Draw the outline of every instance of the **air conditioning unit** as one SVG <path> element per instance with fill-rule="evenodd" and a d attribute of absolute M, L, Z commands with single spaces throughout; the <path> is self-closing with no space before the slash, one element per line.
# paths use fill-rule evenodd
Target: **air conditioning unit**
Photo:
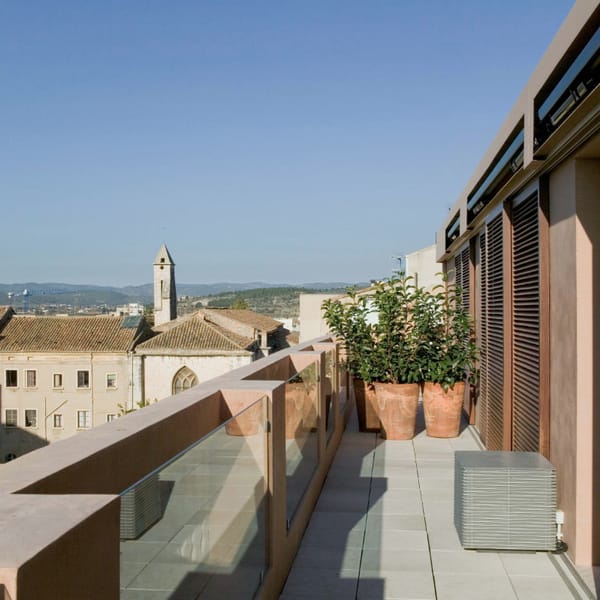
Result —
<path fill-rule="evenodd" d="M 137 538 L 152 525 L 156 523 L 162 516 L 159 475 L 155 474 L 148 477 L 140 483 L 122 494 L 121 499 L 120 524 L 120 537 L 124 540 Z"/>
<path fill-rule="evenodd" d="M 471 549 L 490 549 L 551 551 L 556 549 L 556 473 L 552 463 L 536 452 L 472 451 L 456 451 L 455 458 L 454 522 L 463 547 Z"/>

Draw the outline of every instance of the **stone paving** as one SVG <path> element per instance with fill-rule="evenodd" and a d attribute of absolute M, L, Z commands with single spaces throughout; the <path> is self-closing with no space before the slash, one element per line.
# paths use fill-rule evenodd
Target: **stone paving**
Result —
<path fill-rule="evenodd" d="M 566 600 L 595 597 L 569 569 L 566 558 L 546 553 L 487 552 L 462 549 L 453 521 L 454 451 L 459 450 L 480 450 L 481 446 L 473 429 L 465 426 L 459 437 L 451 440 L 434 439 L 426 436 L 420 414 L 415 438 L 410 441 L 385 441 L 375 434 L 358 433 L 354 422 L 346 431 L 281 596 L 281 600 L 325 599 L 396 600 Z"/>

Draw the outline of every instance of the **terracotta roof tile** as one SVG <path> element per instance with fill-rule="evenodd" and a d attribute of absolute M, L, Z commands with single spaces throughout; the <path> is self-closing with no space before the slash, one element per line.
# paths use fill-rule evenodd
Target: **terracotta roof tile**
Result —
<path fill-rule="evenodd" d="M 196 313 L 174 326 L 139 345 L 137 350 L 142 353 L 146 350 L 191 350 L 202 351 L 235 352 L 247 351 L 253 345 L 253 340 L 236 334 L 222 327 L 204 320 L 201 314 Z"/>
<path fill-rule="evenodd" d="M 212 309 L 204 309 L 209 319 L 210 317 L 210 313 L 214 311 L 239 322 L 253 327 L 258 330 L 272 332 L 282 325 L 281 322 L 264 315 L 255 312 L 250 310 L 236 309 Z"/>
<path fill-rule="evenodd" d="M 127 352 L 147 323 L 141 318 L 134 326 L 122 327 L 126 317 L 103 316 L 85 317 L 59 317 L 13 316 L 0 333 L 0 352 Z"/>

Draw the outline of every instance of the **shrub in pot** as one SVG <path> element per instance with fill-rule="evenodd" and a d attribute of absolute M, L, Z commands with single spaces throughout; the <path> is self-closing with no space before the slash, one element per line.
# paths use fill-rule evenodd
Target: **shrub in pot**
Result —
<path fill-rule="evenodd" d="M 416 355 L 423 383 L 423 403 L 427 432 L 429 436 L 446 438 L 458 436 L 463 404 L 465 385 L 474 372 L 477 354 L 470 315 L 463 304 L 461 291 L 452 285 L 446 284 L 431 292 L 420 290 L 416 296 L 412 314 L 415 336 L 418 342 Z"/>
<path fill-rule="evenodd" d="M 322 306 L 324 318 L 330 330 L 341 343 L 341 366 L 350 373 L 353 379 L 359 427 L 359 431 L 380 431 L 380 425 L 377 413 L 374 388 L 372 384 L 371 361 L 375 346 L 370 315 L 371 310 L 367 296 L 357 294 L 355 290 L 349 290 L 347 299 L 331 299 L 325 300 Z"/>
<path fill-rule="evenodd" d="M 384 436 L 388 439 L 412 439 L 414 435 L 419 392 L 418 384 L 420 372 L 415 359 L 416 339 L 414 335 L 415 331 L 412 320 L 412 309 L 417 291 L 413 285 L 411 278 L 400 275 L 376 284 L 372 300 L 373 309 L 377 314 L 377 319 L 373 325 L 375 345 L 371 358 L 370 373 L 374 381 L 378 412 Z"/>

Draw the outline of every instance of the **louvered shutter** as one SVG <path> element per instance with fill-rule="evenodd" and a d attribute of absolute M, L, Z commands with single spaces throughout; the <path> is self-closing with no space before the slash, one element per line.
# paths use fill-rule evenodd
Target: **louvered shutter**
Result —
<path fill-rule="evenodd" d="M 455 256 L 456 287 L 461 289 L 461 296 L 462 304 L 466 311 L 469 312 L 470 285 L 469 248 L 467 247 Z"/>
<path fill-rule="evenodd" d="M 513 391 L 512 430 L 513 450 L 522 451 L 539 451 L 539 439 L 540 335 L 540 277 L 538 199 L 536 194 L 513 207 Z"/>
<path fill-rule="evenodd" d="M 483 412 L 481 422 L 478 426 L 484 442 L 489 450 L 498 450 L 503 448 L 503 396 L 504 392 L 503 377 L 504 358 L 503 291 L 503 246 L 502 215 L 498 215 L 487 224 L 485 234 L 480 235 L 481 259 L 480 343 L 480 393 L 478 413 Z"/>

